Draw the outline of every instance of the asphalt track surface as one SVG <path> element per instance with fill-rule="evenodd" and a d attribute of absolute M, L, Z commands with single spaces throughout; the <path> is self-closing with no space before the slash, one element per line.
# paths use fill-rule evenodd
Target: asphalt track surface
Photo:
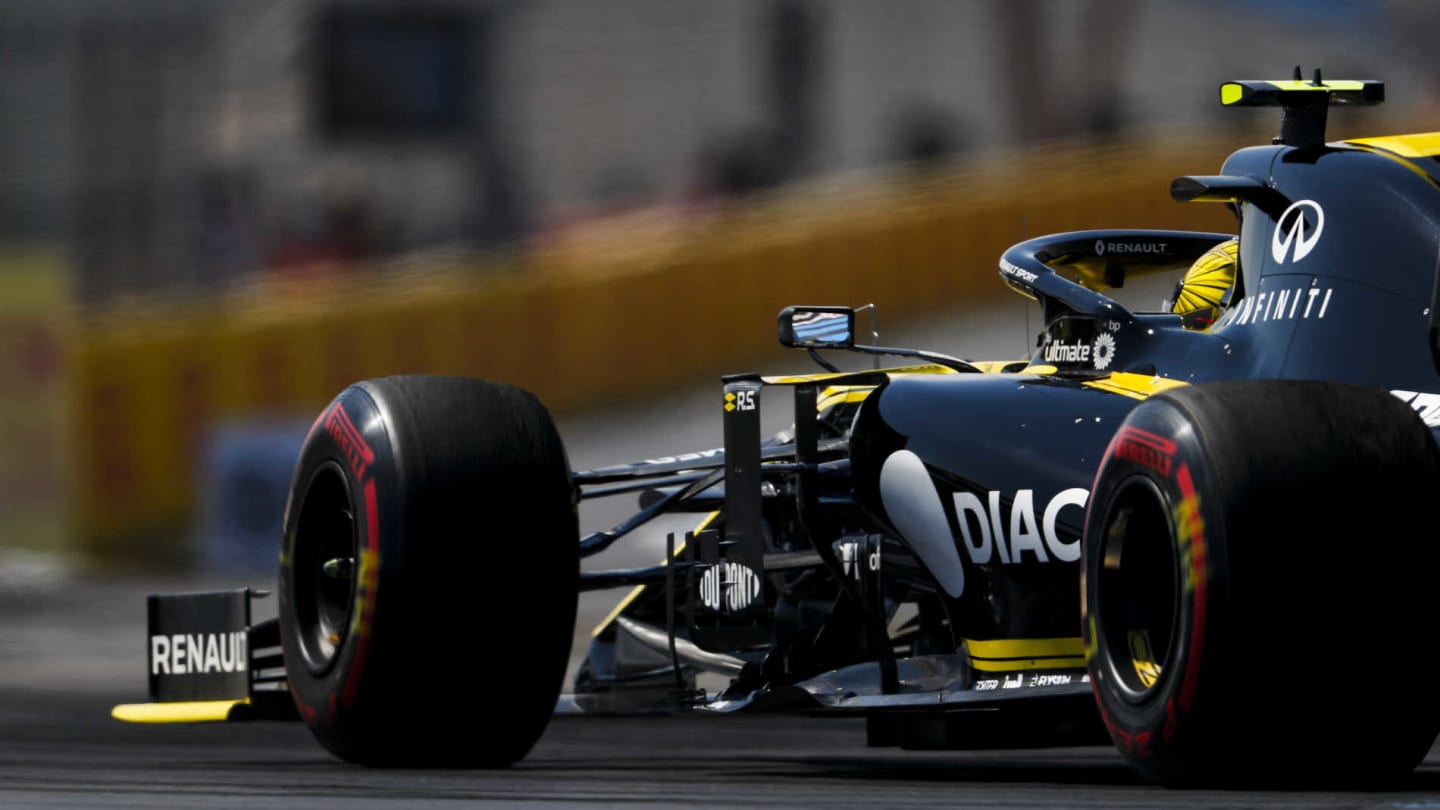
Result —
<path fill-rule="evenodd" d="M 1176 792 L 1140 785 L 1111 749 L 1093 748 L 1033 752 L 921 753 L 867 750 L 860 721 L 769 717 L 739 718 L 557 718 L 528 759 L 505 771 L 378 771 L 343 765 L 323 753 L 299 724 L 139 727 L 107 721 L 103 696 L 57 698 L 9 693 L 0 714 L 0 807 L 137 807 L 447 807 L 459 804 L 515 807 L 618 806 L 755 807 L 1346 807 L 1409 808 L 1440 807 L 1440 757 L 1434 757 L 1406 783 L 1387 793 L 1198 791 Z"/>
<path fill-rule="evenodd" d="M 515 807 L 620 806 L 831 807 L 1311 807 L 1440 808 L 1440 749 L 1408 780 L 1386 792 L 1284 791 L 1168 791 L 1140 784 L 1113 750 L 1105 747 L 1035 751 L 915 752 L 865 748 L 863 720 L 803 717 L 557 717 L 529 758 L 505 771 L 376 771 L 345 765 L 324 753 L 301 724 L 265 723 L 186 726 L 134 726 L 109 719 L 112 704 L 144 699 L 144 595 L 151 591 L 270 584 L 266 574 L 209 579 L 66 579 L 0 562 L 0 807 L 448 807 L 458 804 Z M 591 466 L 719 445 L 718 384 L 699 381 L 693 389 L 629 408 L 565 419 L 560 426 L 576 466 Z M 1019 304 L 902 330 L 885 341 L 984 359 L 1019 357 L 1028 341 Z M 655 561 L 664 532 L 650 532 L 601 562 L 618 567 Z M 584 595 L 574 651 L 580 656 L 589 627 L 614 603 L 614 592 Z M 585 505 L 581 518 L 587 530 L 624 518 L 634 503 Z M 803 355 L 782 368 L 803 368 Z M 784 424 L 783 408 L 769 422 Z"/>

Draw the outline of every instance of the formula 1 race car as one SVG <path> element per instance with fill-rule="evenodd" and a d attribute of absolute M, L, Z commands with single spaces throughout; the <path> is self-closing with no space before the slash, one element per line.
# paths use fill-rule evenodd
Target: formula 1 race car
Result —
<path fill-rule="evenodd" d="M 150 703 L 116 707 L 121 720 L 175 721 L 297 714 L 337 757 L 367 765 L 504 766 L 527 755 L 554 711 L 796 711 L 865 717 L 870 745 L 919 749 L 1033 747 L 1114 742 L 1135 770 L 1156 783 L 1388 778 L 1412 771 L 1440 731 L 1440 693 L 1422 677 L 1423 646 L 1440 631 L 1440 603 L 1431 590 L 1440 561 L 1430 500 L 1440 488 L 1440 133 L 1325 143 L 1327 107 L 1382 102 L 1380 82 L 1303 80 L 1224 83 L 1223 104 L 1284 108 L 1275 144 L 1237 150 L 1217 175 L 1179 177 L 1170 187 L 1175 200 L 1224 203 L 1238 215 L 1238 234 L 1106 229 L 1044 236 L 1013 245 L 998 262 L 1003 283 L 1040 304 L 1045 323 L 1032 358 L 982 363 L 858 342 L 854 308 L 794 306 L 779 313 L 779 342 L 808 352 L 827 372 L 776 377 L 729 375 L 718 395 L 724 448 L 573 473 L 547 410 L 531 394 L 502 384 L 452 377 L 389 377 L 351 385 L 323 411 L 304 442 L 286 511 L 276 620 L 249 626 L 250 591 L 150 597 Z M 1225 244 L 1234 257 L 1208 317 L 1129 311 L 1105 292 L 1144 274 L 1184 270 Z M 666 560 L 652 567 L 580 573 L 579 559 L 600 553 L 659 516 L 694 513 L 694 530 L 669 537 Z M 579 591 L 634 587 L 597 629 L 569 693 L 562 695 Z M 576 540 L 579 500 L 638 493 L 640 510 L 618 526 Z M 761 395 L 793 399 L 794 427 L 762 437 Z M 833 368 L 834 350 L 895 356 L 911 365 L 853 372 Z"/>

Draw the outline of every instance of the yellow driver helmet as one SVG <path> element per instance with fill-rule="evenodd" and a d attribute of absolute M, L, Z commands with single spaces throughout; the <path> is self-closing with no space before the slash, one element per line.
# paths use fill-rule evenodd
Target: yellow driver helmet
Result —
<path fill-rule="evenodd" d="M 1213 247 L 1192 263 L 1182 280 L 1177 284 L 1170 311 L 1181 316 L 1183 325 L 1187 328 L 1200 330 L 1207 329 L 1219 318 L 1229 304 L 1234 290 L 1238 260 L 1238 239 L 1232 238 Z"/>

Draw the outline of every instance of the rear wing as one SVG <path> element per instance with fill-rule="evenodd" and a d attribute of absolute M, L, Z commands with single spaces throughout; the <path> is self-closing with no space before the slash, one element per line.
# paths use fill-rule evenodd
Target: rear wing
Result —
<path fill-rule="evenodd" d="M 1230 107 L 1251 106 L 1278 106 L 1283 108 L 1281 132 L 1274 143 L 1298 147 L 1324 145 L 1328 107 L 1332 105 L 1371 106 L 1384 103 L 1384 82 L 1369 80 L 1349 80 L 1323 81 L 1320 69 L 1315 69 L 1313 81 L 1303 81 L 1300 67 L 1296 65 L 1292 79 L 1287 81 L 1249 80 L 1228 81 L 1220 85 L 1220 98 L 1222 105 Z"/>
<path fill-rule="evenodd" d="M 1384 82 L 1369 80 L 1344 80 L 1321 82 L 1318 76 L 1314 81 L 1293 80 L 1285 81 L 1265 81 L 1245 80 L 1225 82 L 1220 87 L 1221 103 L 1226 106 L 1266 106 L 1299 107 L 1317 104 L 1373 106 L 1384 103 Z"/>

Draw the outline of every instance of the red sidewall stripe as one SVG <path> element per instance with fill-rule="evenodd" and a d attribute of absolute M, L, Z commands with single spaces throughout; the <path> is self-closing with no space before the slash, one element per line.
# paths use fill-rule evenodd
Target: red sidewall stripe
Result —
<path fill-rule="evenodd" d="M 1188 463 L 1182 463 L 1177 471 L 1176 478 L 1183 501 L 1193 501 L 1195 514 L 1187 515 L 1189 542 L 1191 558 L 1190 570 L 1199 574 L 1192 578 L 1192 613 L 1190 649 L 1180 693 L 1180 707 L 1182 711 L 1188 710 L 1192 704 L 1198 680 L 1205 638 L 1206 612 L 1208 580 L 1204 524 L 1199 515 L 1200 508 Z"/>
<path fill-rule="evenodd" d="M 366 662 L 373 620 L 378 582 L 379 544 L 378 511 L 374 478 L 364 484 L 364 496 L 366 504 L 367 545 L 368 565 L 362 565 L 360 587 L 364 588 L 364 605 L 357 630 L 358 636 L 355 657 L 348 673 L 341 697 L 343 703 L 347 708 L 352 704 L 361 682 Z"/>

